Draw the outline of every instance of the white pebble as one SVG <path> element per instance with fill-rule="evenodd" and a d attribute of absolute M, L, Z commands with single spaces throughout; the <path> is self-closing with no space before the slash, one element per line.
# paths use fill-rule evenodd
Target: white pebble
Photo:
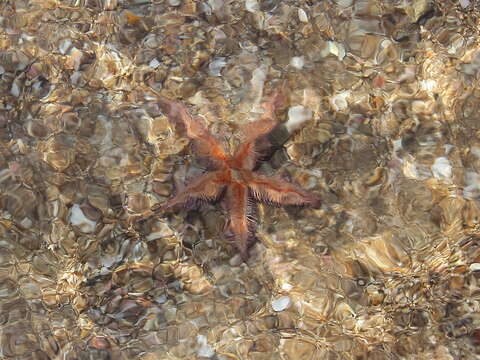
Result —
<path fill-rule="evenodd" d="M 292 284 L 285 282 L 283 283 L 282 283 L 280 287 L 281 287 L 281 289 L 285 291 L 289 291 L 292 290 L 293 286 Z"/>
<path fill-rule="evenodd" d="M 479 271 L 480 269 L 480 263 L 472 263 L 469 268 L 470 268 L 471 271 Z"/>
<path fill-rule="evenodd" d="M 305 121 L 312 119 L 313 114 L 311 110 L 300 105 L 289 108 L 288 113 L 288 119 L 285 125 L 289 133 L 291 133 L 298 129 Z"/>
<path fill-rule="evenodd" d="M 330 53 L 338 57 L 339 60 L 343 60 L 346 54 L 344 46 L 340 43 L 332 41 L 328 41 L 328 48 Z"/>
<path fill-rule="evenodd" d="M 350 91 L 345 91 L 340 93 L 333 96 L 330 100 L 332 106 L 334 110 L 339 111 L 341 111 L 347 109 L 348 105 L 347 98 L 350 94 Z"/>
<path fill-rule="evenodd" d="M 290 307 L 290 306 L 292 302 L 290 297 L 288 296 L 282 296 L 272 301 L 272 309 L 277 312 L 283 311 Z"/>
<path fill-rule="evenodd" d="M 260 8 L 257 0 L 245 0 L 245 6 L 246 10 L 253 13 L 260 10 Z"/>
<path fill-rule="evenodd" d="M 306 13 L 303 9 L 299 8 L 298 11 L 298 17 L 301 22 L 306 23 L 308 22 L 308 17 Z"/>
<path fill-rule="evenodd" d="M 290 62 L 290 65 L 299 70 L 303 68 L 305 62 L 303 56 L 295 56 L 294 58 L 293 56 Z"/>
<path fill-rule="evenodd" d="M 452 176 L 452 167 L 449 161 L 446 157 L 438 157 L 435 161 L 433 165 L 431 167 L 433 174 L 433 175 L 436 179 L 445 181 L 449 182 Z"/>
<path fill-rule="evenodd" d="M 197 335 L 197 342 L 200 346 L 200 347 L 197 352 L 197 355 L 200 357 L 210 358 L 214 356 L 215 354 L 214 349 L 207 343 L 207 339 L 205 335 Z"/>
<path fill-rule="evenodd" d="M 433 92 L 436 88 L 437 87 L 437 83 L 436 81 L 432 79 L 427 79 L 429 80 L 422 80 L 419 82 L 421 89 L 429 92 Z"/>
<path fill-rule="evenodd" d="M 215 76 L 221 76 L 221 71 L 226 64 L 225 57 L 216 57 L 210 62 L 209 67 L 209 71 L 210 75 Z"/>
<path fill-rule="evenodd" d="M 82 210 L 78 204 L 74 204 L 71 209 L 70 216 L 70 223 L 75 226 L 79 226 L 77 227 L 84 233 L 90 233 L 94 231 L 96 226 L 96 222 L 89 219 L 85 216 Z"/>
<path fill-rule="evenodd" d="M 18 97 L 20 94 L 20 88 L 17 83 L 17 81 L 14 81 L 12 84 L 10 92 L 13 96 Z"/>
<path fill-rule="evenodd" d="M 70 48 L 72 44 L 72 41 L 69 39 L 65 39 L 60 43 L 59 50 L 62 55 L 65 55 Z"/>
<path fill-rule="evenodd" d="M 151 60 L 149 64 L 149 67 L 153 68 L 151 69 L 156 69 L 160 64 L 160 62 L 156 59 L 158 58 L 155 58 Z"/>

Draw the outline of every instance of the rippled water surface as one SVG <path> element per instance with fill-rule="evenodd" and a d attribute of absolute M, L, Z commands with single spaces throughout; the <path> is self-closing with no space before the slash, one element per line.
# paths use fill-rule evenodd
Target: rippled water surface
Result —
<path fill-rule="evenodd" d="M 480 270 L 480 86 L 479 4 L 474 0 L 337 0 L 333 1 L 211 0 L 3 0 L 0 4 L 0 359 L 10 359 L 462 359 L 480 358 L 479 274 Z M 183 102 L 194 116 L 201 116 L 211 132 L 232 150 L 243 140 L 238 129 L 262 115 L 262 102 L 281 87 L 287 102 L 277 115 L 278 122 L 299 127 L 257 171 L 267 175 L 278 174 L 323 198 L 320 209 L 259 205 L 257 217 L 257 239 L 245 264 L 224 231 L 228 224 L 227 208 L 218 203 L 167 213 L 160 211 L 140 221 L 206 169 L 196 158 L 188 139 L 179 134 L 158 106 L 157 94 Z"/>

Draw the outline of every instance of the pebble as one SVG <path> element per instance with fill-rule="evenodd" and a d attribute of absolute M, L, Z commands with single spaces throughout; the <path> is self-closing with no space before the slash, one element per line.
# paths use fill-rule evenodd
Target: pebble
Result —
<path fill-rule="evenodd" d="M 94 231 L 96 226 L 96 222 L 91 220 L 87 218 L 78 204 L 74 204 L 71 209 L 70 218 L 70 223 L 75 226 L 79 226 L 77 227 L 84 233 L 90 233 Z"/>
<path fill-rule="evenodd" d="M 292 301 L 290 297 L 288 296 L 282 296 L 272 301 L 272 309 L 277 312 L 279 312 L 283 311 L 287 309 L 291 306 Z"/>

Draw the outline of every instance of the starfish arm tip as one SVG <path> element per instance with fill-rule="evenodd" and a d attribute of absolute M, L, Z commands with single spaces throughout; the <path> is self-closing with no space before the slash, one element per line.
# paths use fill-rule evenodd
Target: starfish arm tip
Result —
<path fill-rule="evenodd" d="M 322 204 L 321 198 L 318 196 L 314 194 L 312 194 L 310 202 L 310 206 L 316 209 L 320 208 Z"/>

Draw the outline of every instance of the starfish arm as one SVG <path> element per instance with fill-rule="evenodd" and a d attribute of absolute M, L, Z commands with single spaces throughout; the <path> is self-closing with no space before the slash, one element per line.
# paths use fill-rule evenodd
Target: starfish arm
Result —
<path fill-rule="evenodd" d="M 277 177 L 268 177 L 252 173 L 252 176 L 248 183 L 248 186 L 251 191 L 253 196 L 259 201 L 279 205 L 286 205 L 307 206 L 318 207 L 320 204 L 320 198 L 316 195 L 305 190 L 296 185 L 285 181 Z"/>
<path fill-rule="evenodd" d="M 168 99 L 162 96 L 159 96 L 159 106 L 180 133 L 182 135 L 186 136 L 192 140 L 193 142 L 195 153 L 200 157 L 206 158 L 214 163 L 214 165 L 218 165 L 223 164 L 227 157 L 219 141 L 213 136 L 209 132 L 202 123 L 201 119 L 190 115 L 186 106 L 179 102 Z"/>
<path fill-rule="evenodd" d="M 235 246 L 244 260 L 248 259 L 248 249 L 253 237 L 253 229 L 255 225 L 254 217 L 255 209 L 255 205 L 249 198 L 249 193 L 248 189 L 245 185 L 238 183 L 232 183 L 227 189 L 225 197 L 227 207 L 229 211 L 230 221 L 230 229 L 234 237 Z"/>
<path fill-rule="evenodd" d="M 228 179 L 226 179 L 224 171 L 212 171 L 214 172 L 205 173 L 196 180 L 189 184 L 186 188 L 171 199 L 162 207 L 165 210 L 180 206 L 187 206 L 198 201 L 206 201 L 208 202 L 216 200 L 220 195 L 224 188 Z"/>
<path fill-rule="evenodd" d="M 248 169 L 250 170 L 254 168 L 259 157 L 261 157 L 262 153 L 261 149 L 265 149 L 269 147 L 269 142 L 265 135 L 272 131 L 277 124 L 277 121 L 266 119 L 259 119 L 259 120 L 249 123 L 243 131 L 246 136 L 245 140 L 237 149 L 232 158 L 232 166 L 236 168 Z"/>
<path fill-rule="evenodd" d="M 238 148 L 233 157 L 232 162 L 236 168 L 250 169 L 250 170 L 254 168 L 258 159 L 266 152 L 270 149 L 271 145 L 267 137 L 268 134 L 277 126 L 278 122 L 274 119 L 276 110 L 284 105 L 286 98 L 281 90 L 277 90 L 271 98 L 263 104 L 265 111 L 260 119 L 247 124 L 242 128 L 242 132 L 244 135 L 244 142 Z"/>
<path fill-rule="evenodd" d="M 262 104 L 262 106 L 265 110 L 265 111 L 262 115 L 261 119 L 266 120 L 273 120 L 275 116 L 275 112 L 286 104 L 287 99 L 284 93 L 282 88 L 276 90 L 272 96 L 267 101 Z"/>

